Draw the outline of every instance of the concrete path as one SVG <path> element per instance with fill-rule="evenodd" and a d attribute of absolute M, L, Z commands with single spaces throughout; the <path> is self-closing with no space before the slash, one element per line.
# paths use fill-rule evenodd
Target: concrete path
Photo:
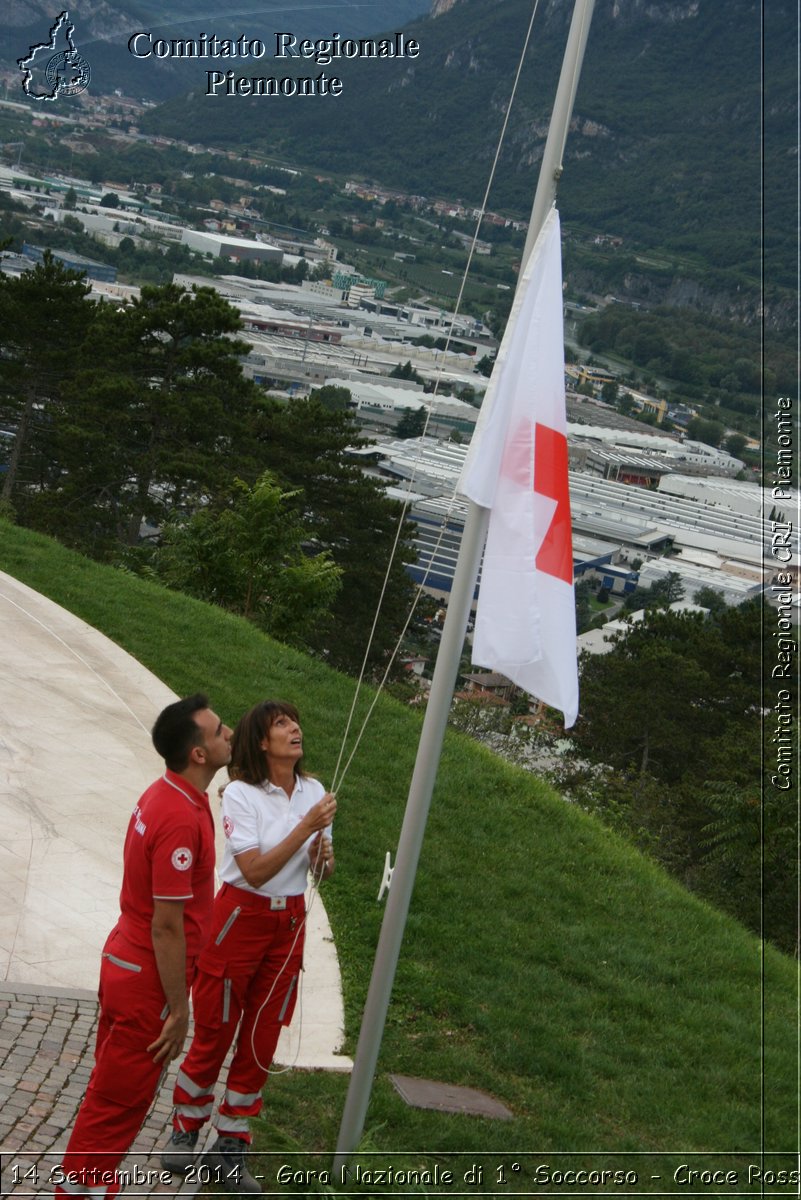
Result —
<path fill-rule="evenodd" d="M 134 801 L 164 767 L 150 744 L 149 729 L 158 711 L 175 697 L 167 687 L 103 635 L 11 577 L 0 573 L 0 694 L 4 719 L 0 733 L 0 954 L 0 1032 L 0 1150 L 13 1151 L 18 1167 L 32 1154 L 62 1149 L 90 1071 L 99 957 L 104 938 L 117 919 L 122 844 Z M 349 1071 L 350 1060 L 337 1054 L 343 1035 L 343 1012 L 336 954 L 321 897 L 317 894 L 310 910 L 302 1000 L 275 1056 L 281 1064 Z M 160 1141 L 171 1109 L 167 1080 L 135 1148 L 147 1153 Z M 27 1182 L 3 1153 L 3 1193 L 22 1196 Z M 48 1171 L 42 1167 L 33 1194 L 43 1191 Z M 217 780 L 209 793 L 216 798 Z"/>

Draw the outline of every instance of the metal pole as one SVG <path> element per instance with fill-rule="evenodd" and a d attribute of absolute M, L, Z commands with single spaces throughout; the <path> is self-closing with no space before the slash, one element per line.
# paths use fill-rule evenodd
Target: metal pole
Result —
<path fill-rule="evenodd" d="M 334 1166 L 335 1173 L 339 1174 L 347 1156 L 354 1150 L 362 1134 L 418 863 L 476 580 L 486 537 L 489 511 L 471 503 L 462 539 L 450 599 L 424 720 L 381 931 L 365 1006 L 354 1065 L 341 1123 Z"/>
<path fill-rule="evenodd" d="M 400 837 L 394 870 L 371 977 L 350 1084 L 342 1117 L 333 1168 L 337 1176 L 362 1137 L 383 1032 L 417 869 L 471 605 L 487 532 L 489 512 L 470 501 L 459 554 Z M 543 158 L 523 260 L 524 265 L 553 202 L 561 169 L 561 160 L 595 0 L 576 0 L 550 127 Z"/>
<path fill-rule="evenodd" d="M 562 160 L 594 7 L 595 0 L 576 0 L 547 137 L 522 260 L 523 265 L 527 262 L 534 244 L 555 199 L 558 183 L 562 173 Z"/>

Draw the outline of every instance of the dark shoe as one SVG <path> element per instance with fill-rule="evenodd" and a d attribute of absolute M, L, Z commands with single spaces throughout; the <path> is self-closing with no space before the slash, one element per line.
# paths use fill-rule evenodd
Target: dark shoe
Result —
<path fill-rule="evenodd" d="M 262 1188 L 255 1178 L 249 1173 L 245 1164 L 245 1153 L 249 1144 L 239 1138 L 228 1136 L 219 1136 L 212 1148 L 203 1155 L 203 1162 L 212 1168 L 214 1184 L 234 1193 L 257 1195 L 262 1194 Z"/>
<path fill-rule="evenodd" d="M 187 1131 L 173 1130 L 168 1148 L 161 1155 L 161 1163 L 164 1168 L 174 1174 L 183 1174 L 198 1163 L 198 1158 L 195 1149 L 200 1131 Z"/>

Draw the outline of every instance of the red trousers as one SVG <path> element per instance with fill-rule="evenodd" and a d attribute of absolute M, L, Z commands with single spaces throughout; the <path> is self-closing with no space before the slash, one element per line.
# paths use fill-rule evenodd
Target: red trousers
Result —
<path fill-rule="evenodd" d="M 104 945 L 99 988 L 100 1011 L 95 1051 L 95 1065 L 67 1146 L 55 1192 L 57 1196 L 91 1195 L 110 1200 L 121 1190 L 116 1171 L 139 1132 L 158 1087 L 164 1064 L 154 1062 L 146 1047 L 156 1040 L 169 1013 L 153 954 L 133 946 L 115 928 Z M 191 982 L 194 966 L 187 966 L 187 987 Z"/>
<path fill-rule="evenodd" d="M 188 1054 L 179 1071 L 174 1092 L 174 1129 L 197 1131 L 211 1117 L 214 1103 L 213 1089 L 239 1024 L 237 1045 L 227 1077 L 226 1091 L 214 1124 L 220 1134 L 250 1142 L 249 1118 L 258 1114 L 262 1104 L 261 1096 L 282 1027 L 290 1022 L 294 1009 L 302 964 L 305 920 L 304 896 L 287 897 L 284 910 L 272 910 L 268 898 L 225 884 L 216 897 L 211 940 L 198 961 L 198 971 L 193 989 L 194 1035 Z"/>

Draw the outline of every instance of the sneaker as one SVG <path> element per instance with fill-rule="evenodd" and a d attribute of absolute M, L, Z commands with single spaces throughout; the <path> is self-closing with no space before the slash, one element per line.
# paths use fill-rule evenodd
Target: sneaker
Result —
<path fill-rule="evenodd" d="M 168 1148 L 161 1155 L 161 1163 L 164 1168 L 174 1174 L 183 1174 L 198 1163 L 197 1155 L 194 1153 L 199 1134 L 197 1130 L 189 1131 L 173 1130 Z"/>
<path fill-rule="evenodd" d="M 262 1194 L 262 1188 L 255 1178 L 249 1173 L 245 1164 L 245 1154 L 248 1144 L 239 1138 L 221 1135 L 209 1151 L 203 1155 L 203 1162 L 215 1171 L 214 1183 L 223 1187 L 229 1192 L 254 1195 Z"/>

